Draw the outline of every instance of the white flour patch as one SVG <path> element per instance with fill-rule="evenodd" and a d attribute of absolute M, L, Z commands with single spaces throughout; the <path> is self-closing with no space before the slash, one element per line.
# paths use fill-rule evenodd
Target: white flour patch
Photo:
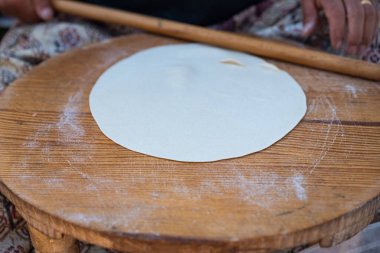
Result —
<path fill-rule="evenodd" d="M 190 199 L 198 199 L 199 197 L 199 193 L 197 189 L 190 188 L 183 184 L 179 183 L 175 183 L 172 188 L 172 192 L 183 196 L 184 197 Z"/>
<path fill-rule="evenodd" d="M 318 105 L 316 101 L 316 99 L 312 99 L 310 102 L 310 104 L 308 106 L 308 110 L 307 114 L 310 114 L 315 112 L 318 107 Z"/>
<path fill-rule="evenodd" d="M 82 98 L 83 93 L 82 91 L 78 91 L 78 92 L 70 97 L 69 98 L 60 117 L 60 119 L 58 123 L 57 122 L 57 126 L 60 131 L 65 137 L 66 140 L 70 140 L 74 137 L 79 137 L 84 135 L 85 134 L 84 130 L 80 124 L 78 124 L 76 117 L 76 113 L 78 113 L 78 103 L 79 103 L 81 98 Z"/>
<path fill-rule="evenodd" d="M 61 184 L 65 182 L 65 180 L 64 179 L 56 178 L 44 178 L 43 181 L 44 182 L 50 185 L 53 184 Z"/>
<path fill-rule="evenodd" d="M 78 121 L 76 117 L 76 113 L 78 112 L 78 104 L 83 94 L 82 89 L 68 99 L 63 111 L 60 116 L 58 123 L 51 123 L 45 124 L 38 128 L 30 138 L 28 138 L 29 140 L 23 143 L 23 146 L 32 149 L 40 148 L 41 152 L 49 163 L 53 161 L 50 156 L 51 151 L 51 147 L 49 143 L 44 142 L 43 138 L 48 138 L 52 131 L 58 131 L 59 137 L 60 142 L 64 141 L 68 142 L 71 141 L 75 141 L 78 143 L 75 139 L 84 135 L 85 131 L 84 130 Z M 26 155 L 24 160 L 23 167 L 27 164 L 26 162 L 28 155 Z M 75 156 L 72 159 L 77 160 L 80 158 Z M 69 160 L 66 161 L 70 164 Z M 87 148 L 84 145 L 83 148 Z"/>
<path fill-rule="evenodd" d="M 27 181 L 31 181 L 29 180 L 33 179 L 33 176 L 25 175 L 21 175 L 17 178 Z"/>
<path fill-rule="evenodd" d="M 207 193 L 220 194 L 221 189 L 217 186 L 215 182 L 206 181 L 202 181 L 200 187 L 200 192 L 203 193 Z"/>
<path fill-rule="evenodd" d="M 356 85 L 347 84 L 349 85 L 345 85 L 345 90 L 349 93 L 350 93 L 353 98 L 357 98 L 357 92 L 358 92 L 355 86 Z"/>
<path fill-rule="evenodd" d="M 294 188 L 298 199 L 304 201 L 308 200 L 307 199 L 307 196 L 305 188 L 303 186 L 304 180 L 304 176 L 302 175 L 296 175 L 292 177 L 292 184 Z"/>
<path fill-rule="evenodd" d="M 308 168 L 310 174 L 311 175 L 325 157 L 331 148 L 335 143 L 338 137 L 339 136 L 345 139 L 345 134 L 344 127 L 342 126 L 340 118 L 338 117 L 336 105 L 331 102 L 329 98 L 324 96 L 318 98 L 318 102 L 322 106 L 326 107 L 326 113 L 325 118 L 329 121 L 326 128 L 322 130 L 321 135 L 322 144 L 319 145 L 319 139 L 317 143 L 320 151 L 319 155 L 317 157 Z M 333 130 L 334 128 L 338 128 L 334 131 Z"/>
<path fill-rule="evenodd" d="M 91 223 L 95 223 L 102 224 L 103 218 L 99 216 L 94 216 L 86 215 L 82 213 L 77 213 L 71 214 L 63 213 L 66 219 L 70 220 L 72 222 L 82 224 L 90 225 Z"/>
<path fill-rule="evenodd" d="M 252 202 L 253 198 L 259 196 L 265 196 L 268 192 L 270 190 L 274 188 L 278 179 L 278 175 L 274 173 L 270 173 L 267 178 L 263 181 L 260 182 L 259 177 L 254 176 L 250 175 L 251 176 L 246 176 L 240 173 L 236 172 L 236 179 L 237 179 L 235 183 L 237 188 L 240 190 L 240 195 L 241 199 L 242 199 Z M 263 202 L 258 204 L 267 207 L 267 201 Z"/>
<path fill-rule="evenodd" d="M 360 94 L 364 94 L 368 92 L 367 88 L 357 85 L 352 84 L 348 84 L 344 86 L 347 93 L 349 93 L 352 98 L 357 99 Z"/>
<path fill-rule="evenodd" d="M 152 199 L 162 199 L 176 195 L 180 197 L 180 199 L 196 201 L 201 200 L 203 196 L 213 196 L 216 200 L 224 199 L 231 194 L 245 205 L 256 205 L 267 209 L 277 202 L 278 199 L 287 199 L 293 194 L 294 189 L 289 180 L 283 180 L 284 178 L 273 172 L 262 170 L 250 170 L 233 166 L 226 175 L 222 174 L 208 180 L 203 180 L 197 185 L 190 184 L 185 180 L 182 179 L 168 180 L 164 182 L 156 182 L 159 184 L 165 184 L 161 186 L 164 190 L 159 192 L 155 191 L 151 191 L 149 194 Z"/>
<path fill-rule="evenodd" d="M 233 174 L 228 176 L 219 178 L 218 181 L 210 182 L 204 182 L 200 185 L 202 186 L 201 191 L 213 192 L 216 196 L 221 195 L 221 197 L 230 192 L 238 194 L 237 198 L 246 204 L 253 205 L 257 205 L 263 208 L 271 208 L 272 205 L 276 203 L 277 199 L 288 199 L 289 195 L 289 186 L 283 182 L 281 177 L 275 173 L 262 170 L 248 170 L 244 173 L 236 168 L 232 168 Z"/>
<path fill-rule="evenodd" d="M 110 227 L 121 227 L 128 228 L 129 231 L 133 233 L 139 233 L 140 231 L 138 228 L 144 227 L 152 224 L 148 224 L 149 217 L 152 216 L 156 208 L 151 206 L 148 206 L 144 204 L 138 204 L 135 206 L 127 208 L 121 213 L 104 213 L 94 214 L 72 213 L 62 210 L 58 214 L 66 220 L 78 224 L 86 226 L 94 225 L 98 225 L 102 226 L 105 222 Z M 159 233 L 154 231 L 150 231 L 151 234 L 159 235 Z"/>
<path fill-rule="evenodd" d="M 64 107 L 63 111 L 59 116 L 58 122 L 54 123 L 48 123 L 43 125 L 30 136 L 29 140 L 22 145 L 31 149 L 41 148 L 46 147 L 42 150 L 48 159 L 50 159 L 48 155 L 52 149 L 48 143 L 44 143 L 42 139 L 45 137 L 49 137 L 52 131 L 57 131 L 58 135 L 57 142 L 73 142 L 83 151 L 87 153 L 87 157 L 74 152 L 70 160 L 66 160 L 71 167 L 73 162 L 83 162 L 91 158 L 91 145 L 83 143 L 79 138 L 85 136 L 85 130 L 82 126 L 77 117 L 79 112 L 80 112 L 79 107 L 81 101 L 86 98 L 83 97 L 85 87 L 80 87 L 77 92 L 69 97 Z M 87 69 L 91 70 L 79 77 L 78 77 L 76 81 L 88 82 L 88 78 L 95 72 L 108 66 L 115 60 L 111 57 L 106 57 L 101 64 L 96 65 L 95 69 L 92 65 Z M 40 113 L 33 113 L 32 117 L 36 117 Z M 27 162 L 28 153 L 25 157 Z M 76 82 L 73 79 L 71 83 Z M 51 159 L 49 162 L 53 162 Z"/>
<path fill-rule="evenodd" d="M 89 191 L 98 191 L 98 189 L 96 185 L 97 184 L 87 184 L 85 187 L 86 190 Z"/>
<path fill-rule="evenodd" d="M 40 146 L 40 142 L 39 139 L 45 137 L 49 133 L 52 126 L 51 124 L 45 124 L 37 130 L 34 134 L 27 142 L 23 143 L 23 147 L 32 148 L 30 149 L 36 148 Z"/>
<path fill-rule="evenodd" d="M 240 192 L 240 198 L 245 201 L 251 204 L 256 204 L 264 208 L 270 209 L 272 205 L 276 203 L 278 199 L 286 200 L 289 196 L 289 188 L 288 184 L 284 184 L 280 176 L 273 172 L 269 172 L 259 171 L 256 175 L 252 173 L 249 175 L 245 175 L 238 173 L 236 182 L 235 182 Z"/>

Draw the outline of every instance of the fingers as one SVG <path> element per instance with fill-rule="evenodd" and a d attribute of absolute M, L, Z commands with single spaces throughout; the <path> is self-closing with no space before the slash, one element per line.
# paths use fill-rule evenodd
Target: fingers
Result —
<path fill-rule="evenodd" d="M 52 8 L 49 0 L 31 0 L 33 1 L 34 9 L 37 15 L 43 20 L 50 20 L 53 16 L 53 10 Z"/>
<path fill-rule="evenodd" d="M 31 23 L 36 22 L 41 20 L 47 20 L 53 17 L 53 11 L 50 4 L 49 0 L 0 0 L 0 11 L 7 15 L 17 18 L 22 22 L 27 23 Z"/>
<path fill-rule="evenodd" d="M 340 49 L 343 44 L 345 38 L 346 24 L 346 14 L 344 4 L 341 0 L 333 0 L 335 1 L 327 0 L 321 0 L 317 2 L 324 11 L 326 16 L 328 20 L 330 31 L 330 38 L 332 46 L 336 49 Z M 355 0 L 353 1 L 359 1 Z"/>
<path fill-rule="evenodd" d="M 301 2 L 303 13 L 303 35 L 304 37 L 308 37 L 316 31 L 318 24 L 319 19 L 318 15 L 318 11 L 319 11 L 314 0 L 302 0 Z"/>
<path fill-rule="evenodd" d="M 347 40 L 348 44 L 347 48 L 346 53 L 352 55 L 357 55 L 361 46 L 363 37 L 363 30 L 365 18 L 364 14 L 364 10 L 362 5 L 360 1 L 356 0 L 344 0 L 345 5 L 346 7 L 348 23 L 348 31 Z"/>
<path fill-rule="evenodd" d="M 352 55 L 357 55 L 365 50 L 373 40 L 378 31 L 378 26 L 380 15 L 375 6 L 375 1 L 365 3 L 359 0 L 302 0 L 302 5 L 304 17 L 304 27 L 303 32 L 304 36 L 310 36 L 317 28 L 319 19 L 318 14 L 319 9 L 323 9 L 328 20 L 330 31 L 330 38 L 332 46 L 336 49 L 340 49 L 342 46 L 345 39 L 347 40 L 347 44 L 346 53 Z"/>
<path fill-rule="evenodd" d="M 375 35 L 375 33 L 377 26 L 377 15 L 378 15 L 377 11 L 373 5 L 369 4 L 365 4 L 363 5 L 362 5 L 364 12 L 364 18 L 363 33 L 362 42 L 359 49 L 359 53 L 362 53 L 368 48 L 372 41 Z"/>
<path fill-rule="evenodd" d="M 38 20 L 38 17 L 35 12 L 32 4 L 31 0 L 0 0 L 0 9 L 4 14 L 18 18 L 20 21 L 25 22 L 34 22 Z"/>
<path fill-rule="evenodd" d="M 375 7 L 376 17 L 374 31 L 373 33 L 374 35 L 371 41 L 373 42 L 373 41 L 377 36 L 379 32 L 380 24 L 380 10 L 379 5 L 380 7 L 380 2 L 375 2 L 374 9 Z"/>

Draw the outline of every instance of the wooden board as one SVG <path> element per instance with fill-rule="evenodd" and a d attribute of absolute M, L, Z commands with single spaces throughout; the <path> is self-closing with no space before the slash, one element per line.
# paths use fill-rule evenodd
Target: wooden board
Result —
<path fill-rule="evenodd" d="M 150 157 L 132 152 L 113 143 L 101 133 L 91 115 L 88 103 L 88 95 L 98 76 L 113 63 L 136 52 L 153 46 L 177 42 L 164 38 L 147 35 L 134 35 L 113 40 L 58 56 L 36 68 L 0 95 L 0 190 L 14 202 L 21 213 L 33 227 L 53 237 L 59 237 L 61 233 L 105 247 L 133 252 L 262 252 L 315 242 L 328 246 L 346 239 L 366 226 L 372 219 L 380 204 L 380 84 L 273 61 L 279 67 L 289 72 L 302 86 L 308 97 L 308 111 L 304 120 L 285 138 L 266 150 L 242 158 L 204 164 L 175 162 Z"/>

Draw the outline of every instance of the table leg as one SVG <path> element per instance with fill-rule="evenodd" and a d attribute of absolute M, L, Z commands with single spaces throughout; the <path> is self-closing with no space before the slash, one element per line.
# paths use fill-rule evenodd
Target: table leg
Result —
<path fill-rule="evenodd" d="M 29 225 L 29 231 L 32 243 L 36 251 L 36 253 L 78 253 L 79 249 L 77 245 L 76 240 L 68 236 L 64 235 L 60 238 L 58 239 L 54 238 L 50 238 L 50 237 L 44 234 L 33 227 Z"/>

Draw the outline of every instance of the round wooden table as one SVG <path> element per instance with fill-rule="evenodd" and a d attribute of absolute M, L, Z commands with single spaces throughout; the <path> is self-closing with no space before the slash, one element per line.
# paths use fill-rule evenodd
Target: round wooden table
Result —
<path fill-rule="evenodd" d="M 328 247 L 349 238 L 370 223 L 380 205 L 380 84 L 273 61 L 279 67 L 287 71 L 301 84 L 308 98 L 308 112 L 302 122 L 285 138 L 264 151 L 241 158 L 211 163 L 183 163 L 154 158 L 130 151 L 112 142 L 101 133 L 90 113 L 88 102 L 89 93 L 95 81 L 104 70 L 117 61 L 143 49 L 158 45 L 179 42 L 170 39 L 148 35 L 134 35 L 109 41 L 58 56 L 44 63 L 6 89 L 0 96 L 0 189 L 16 206 L 29 225 L 33 242 L 38 252 L 76 252 L 74 238 L 121 251 L 163 253 L 177 252 L 266 252 L 316 242 Z"/>

